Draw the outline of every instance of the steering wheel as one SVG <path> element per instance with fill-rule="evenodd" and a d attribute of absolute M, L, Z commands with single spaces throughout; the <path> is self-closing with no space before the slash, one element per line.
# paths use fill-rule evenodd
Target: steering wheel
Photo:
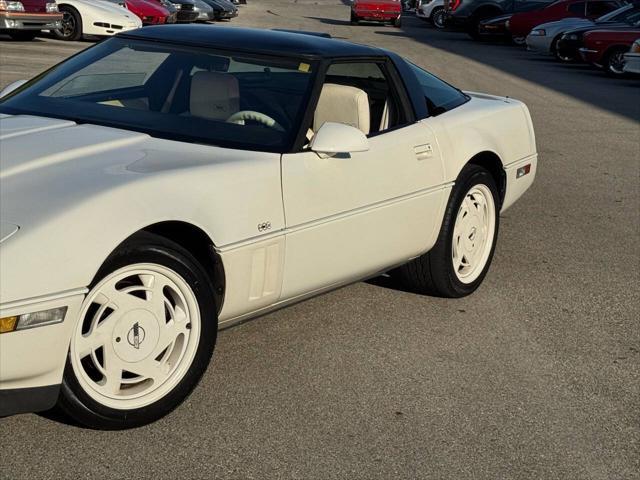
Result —
<path fill-rule="evenodd" d="M 244 125 L 246 120 L 254 121 L 262 124 L 268 127 L 272 128 L 285 133 L 285 129 L 275 120 L 271 117 L 265 114 L 260 112 L 247 110 L 243 110 L 233 114 L 225 122 Z"/>

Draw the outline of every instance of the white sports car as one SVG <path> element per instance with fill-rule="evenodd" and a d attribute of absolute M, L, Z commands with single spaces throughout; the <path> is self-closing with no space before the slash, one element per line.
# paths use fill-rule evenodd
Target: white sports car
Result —
<path fill-rule="evenodd" d="M 118 33 L 140 28 L 142 24 L 141 20 L 133 13 L 120 5 L 103 0 L 61 0 L 57 2 L 59 10 L 63 13 L 62 25 L 60 29 L 53 31 L 54 36 L 62 40 L 78 40 L 84 36 L 111 36 Z"/>
<path fill-rule="evenodd" d="M 228 326 L 319 293 L 395 268 L 400 280 L 416 292 L 459 298 L 476 290 L 489 270 L 497 237 L 500 212 L 510 207 L 533 183 L 537 162 L 534 132 L 527 106 L 514 99 L 462 92 L 389 51 L 301 33 L 221 27 L 169 25 L 123 33 L 86 50 L 18 88 L 8 87 L 0 103 L 1 217 L 0 282 L 0 415 L 59 407 L 77 421 L 90 427 L 109 429 L 133 427 L 153 421 L 177 406 L 195 386 L 210 361 L 219 327 Z"/>

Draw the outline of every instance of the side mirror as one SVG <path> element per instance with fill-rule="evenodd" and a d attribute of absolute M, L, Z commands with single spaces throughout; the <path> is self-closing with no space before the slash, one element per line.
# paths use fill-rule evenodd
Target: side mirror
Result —
<path fill-rule="evenodd" d="M 3 89 L 0 92 L 0 98 L 1 98 L 7 95 L 23 85 L 28 81 L 24 79 L 21 80 L 18 80 L 13 82 L 8 85 Z"/>
<path fill-rule="evenodd" d="M 325 122 L 314 136 L 310 144 L 310 149 L 316 153 L 329 156 L 340 153 L 364 152 L 369 150 L 369 143 L 367 138 L 362 131 L 352 126 L 340 123 L 330 122 Z"/>

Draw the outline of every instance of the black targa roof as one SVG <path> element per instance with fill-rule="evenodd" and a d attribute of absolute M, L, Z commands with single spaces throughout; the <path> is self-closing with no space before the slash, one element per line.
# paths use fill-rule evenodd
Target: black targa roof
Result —
<path fill-rule="evenodd" d="M 255 53 L 323 57 L 331 58 L 340 57 L 362 57 L 379 56 L 387 54 L 382 49 L 319 36 L 300 33 L 250 28 L 226 27 L 215 25 L 173 25 L 149 26 L 116 35 L 120 37 L 142 39 L 165 42 Z"/>

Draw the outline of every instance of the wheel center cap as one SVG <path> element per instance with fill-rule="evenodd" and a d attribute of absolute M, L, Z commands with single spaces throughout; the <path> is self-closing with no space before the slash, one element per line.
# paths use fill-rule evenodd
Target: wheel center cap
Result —
<path fill-rule="evenodd" d="M 113 332 L 112 342 L 115 352 L 122 361 L 132 363 L 142 360 L 154 351 L 157 345 L 159 337 L 159 325 L 156 316 L 147 310 L 143 309 L 137 309 L 126 313 L 117 323 Z"/>

